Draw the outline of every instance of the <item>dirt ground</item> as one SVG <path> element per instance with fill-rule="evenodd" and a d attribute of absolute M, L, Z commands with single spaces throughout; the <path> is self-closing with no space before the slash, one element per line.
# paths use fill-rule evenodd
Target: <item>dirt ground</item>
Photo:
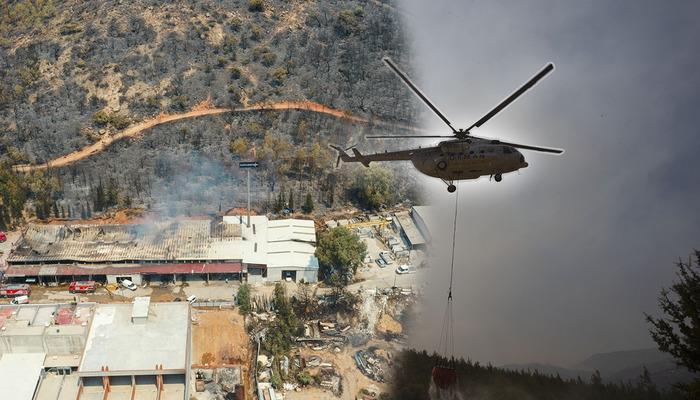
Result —
<path fill-rule="evenodd" d="M 203 367 L 214 368 L 233 364 L 247 367 L 250 354 L 250 340 L 245 330 L 243 317 L 239 314 L 238 310 L 224 309 L 212 309 L 194 308 L 193 313 L 193 329 L 192 336 L 193 340 L 192 355 L 193 367 Z"/>
<path fill-rule="evenodd" d="M 323 362 L 329 362 L 333 364 L 337 372 L 342 378 L 343 393 L 339 398 L 342 400 L 354 400 L 361 389 L 371 387 L 375 387 L 381 392 L 387 391 L 389 386 L 385 383 L 381 383 L 374 381 L 363 375 L 357 367 L 353 358 L 354 353 L 361 348 L 346 346 L 338 353 L 329 350 L 315 351 L 309 348 L 300 348 L 302 356 L 307 357 L 313 355 L 320 356 Z M 304 389 L 298 392 L 289 391 L 285 393 L 285 400 L 334 400 L 339 399 L 330 391 L 315 387 Z M 387 347 L 383 342 L 381 347 Z M 373 341 L 369 344 L 378 344 Z"/>
<path fill-rule="evenodd" d="M 378 321 L 376 327 L 377 331 L 384 333 L 390 333 L 399 334 L 403 332 L 402 325 L 392 317 L 384 312 Z"/>

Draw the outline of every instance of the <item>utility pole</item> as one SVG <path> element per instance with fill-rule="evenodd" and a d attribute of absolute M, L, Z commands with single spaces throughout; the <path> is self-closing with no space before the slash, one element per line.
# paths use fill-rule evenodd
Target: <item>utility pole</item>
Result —
<path fill-rule="evenodd" d="M 247 173 L 247 227 L 250 228 L 250 210 L 251 204 L 250 197 L 251 199 L 250 192 L 250 168 L 246 169 Z"/>
<path fill-rule="evenodd" d="M 250 186 L 250 169 L 259 167 L 259 163 L 255 161 L 239 162 L 239 168 L 243 168 L 247 170 L 247 222 L 246 224 L 249 229 L 250 227 L 250 209 L 251 205 Z"/>

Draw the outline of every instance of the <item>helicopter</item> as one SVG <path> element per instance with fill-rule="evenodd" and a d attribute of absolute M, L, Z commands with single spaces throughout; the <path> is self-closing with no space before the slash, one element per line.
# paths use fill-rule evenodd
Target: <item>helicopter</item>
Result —
<path fill-rule="evenodd" d="M 477 137 L 470 134 L 471 129 L 480 127 L 524 93 L 554 69 L 554 65 L 549 63 L 527 82 L 485 115 L 466 129 L 455 129 L 449 120 L 395 64 L 390 58 L 384 56 L 383 60 L 387 65 L 417 97 L 421 99 L 452 131 L 452 135 L 369 135 L 365 138 L 383 139 L 411 138 L 415 139 L 446 138 L 451 139 L 439 142 L 437 146 L 371 154 L 362 154 L 354 145 L 344 149 L 335 145 L 330 146 L 338 152 L 337 167 L 340 162 L 358 162 L 369 168 L 370 162 L 387 161 L 411 161 L 417 170 L 426 175 L 441 179 L 447 186 L 448 192 L 452 193 L 456 190 L 455 181 L 474 179 L 484 176 L 489 176 L 497 182 L 502 181 L 502 175 L 529 166 L 519 149 L 555 154 L 561 154 L 565 151 L 561 149 L 535 146 Z M 353 157 L 345 152 L 352 148 Z"/>

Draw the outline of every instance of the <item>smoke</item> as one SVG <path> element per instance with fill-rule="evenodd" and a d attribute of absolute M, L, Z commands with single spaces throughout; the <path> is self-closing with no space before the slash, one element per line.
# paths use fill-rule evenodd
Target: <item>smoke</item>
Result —
<path fill-rule="evenodd" d="M 151 210 L 161 215 L 170 217 L 200 215 L 213 212 L 223 211 L 235 207 L 245 207 L 247 191 L 245 177 L 237 168 L 211 159 L 199 153 L 192 153 L 186 157 L 182 157 L 171 154 L 160 155 L 155 162 L 157 180 L 153 184 Z M 251 197 L 256 200 L 261 187 L 258 179 L 251 179 Z"/>
<path fill-rule="evenodd" d="M 456 385 L 452 387 L 445 389 L 440 388 L 431 380 L 428 393 L 430 400 L 477 400 L 476 398 L 472 397 L 468 399 L 465 396 L 459 389 Z"/>

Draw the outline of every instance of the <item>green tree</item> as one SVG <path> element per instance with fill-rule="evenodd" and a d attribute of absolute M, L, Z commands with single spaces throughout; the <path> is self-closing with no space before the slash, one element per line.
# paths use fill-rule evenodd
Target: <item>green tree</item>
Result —
<path fill-rule="evenodd" d="M 655 318 L 647 314 L 646 319 L 651 325 L 650 332 L 652 337 L 661 351 L 671 354 L 679 365 L 683 366 L 695 374 L 700 373 L 700 250 L 695 250 L 693 256 L 686 262 L 680 259 L 676 265 L 678 269 L 677 274 L 678 280 L 671 286 L 670 291 L 664 288 L 659 297 L 659 306 L 664 314 L 663 318 Z M 700 398 L 700 376 L 691 383 L 682 387 L 690 398 Z"/>
<path fill-rule="evenodd" d="M 289 191 L 288 201 L 288 205 L 289 209 L 293 210 L 294 208 L 294 199 L 293 190 L 291 187 Z"/>
<path fill-rule="evenodd" d="M 250 287 L 247 283 L 243 283 L 240 287 L 236 299 L 237 305 L 239 306 L 242 314 L 247 315 L 252 311 Z"/>
<path fill-rule="evenodd" d="M 380 208 L 380 206 L 393 204 L 394 200 L 394 192 L 392 189 L 393 175 L 391 171 L 382 167 L 371 166 L 373 167 L 363 169 L 357 175 L 350 189 L 350 196 L 356 201 L 359 206 L 372 210 Z"/>
<path fill-rule="evenodd" d="M 352 280 L 357 268 L 361 265 L 366 253 L 366 244 L 360 238 L 345 227 L 336 227 L 320 234 L 315 254 L 319 261 L 321 277 L 335 287 L 343 287 L 348 285 Z"/>
<path fill-rule="evenodd" d="M 302 325 L 296 315 L 288 298 L 284 284 L 279 281 L 275 286 L 274 291 L 272 305 L 277 317 L 273 322 L 267 332 L 263 343 L 267 351 L 277 356 L 285 354 L 289 352 L 293 344 L 294 337 L 299 335 L 302 329 Z"/>
<path fill-rule="evenodd" d="M 307 193 L 305 199 L 304 205 L 302 207 L 302 211 L 307 214 L 312 213 L 315 207 L 312 197 L 310 193 Z"/>

